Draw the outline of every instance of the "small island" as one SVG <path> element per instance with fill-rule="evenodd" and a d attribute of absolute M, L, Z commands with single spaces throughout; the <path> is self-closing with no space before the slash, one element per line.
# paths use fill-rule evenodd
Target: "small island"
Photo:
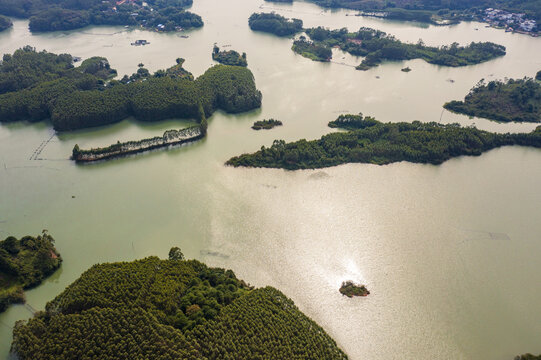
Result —
<path fill-rule="evenodd" d="M 0 15 L 0 32 L 1 32 L 8 29 L 12 27 L 13 25 L 12 21 L 8 18 Z"/>
<path fill-rule="evenodd" d="M 509 79 L 505 81 L 494 80 L 487 83 L 482 79 L 475 87 L 473 87 L 463 101 L 452 101 L 444 104 L 444 108 L 450 111 L 467 115 L 485 118 L 491 120 L 503 122 L 541 122 L 541 84 L 532 78 L 526 78 L 522 79 Z"/>
<path fill-rule="evenodd" d="M 39 0 L 28 0 L 24 1 L 5 1 L 0 4 L 0 14 L 22 18 L 29 18 L 29 29 L 33 32 L 45 32 L 78 29 L 89 25 L 134 26 L 155 31 L 180 31 L 186 29 L 202 27 L 203 22 L 200 16 L 184 10 L 192 5 L 192 0 L 151 0 L 141 1 L 127 0 L 111 1 L 105 0 L 79 1 L 59 0 L 54 2 Z"/>
<path fill-rule="evenodd" d="M 124 156 L 143 152 L 164 147 L 182 144 L 195 141 L 204 137 L 206 133 L 206 119 L 201 125 L 195 126 L 180 130 L 168 130 L 164 132 L 163 136 L 140 140 L 114 144 L 104 148 L 95 148 L 88 150 L 83 150 L 76 144 L 73 149 L 71 158 L 79 163 L 85 163 L 92 162 Z"/>
<path fill-rule="evenodd" d="M 6 53 L 0 66 L 0 122 L 9 122 L 27 120 L 34 122 L 50 119 L 55 131 L 66 131 L 115 123 L 131 116 L 143 121 L 157 121 L 170 118 L 181 118 L 194 119 L 200 122 L 220 109 L 229 113 L 239 113 L 260 107 L 262 94 L 257 90 L 252 72 L 244 67 L 221 65 L 212 66 L 196 79 L 182 67 L 184 60 L 178 57 L 176 65 L 166 70 L 159 70 L 152 74 L 140 63 L 136 73 L 129 76 L 125 75 L 121 80 L 110 79 L 111 74 L 116 74 L 105 58 L 92 58 L 91 63 L 83 62 L 80 67 L 73 67 L 73 56 L 66 54 L 56 55 L 45 51 L 36 52 L 34 48 L 28 46 L 18 50 L 12 55 Z"/>
<path fill-rule="evenodd" d="M 10 304 L 25 302 L 24 290 L 32 288 L 38 285 L 46 278 L 56 271 L 60 267 L 62 260 L 59 254 L 54 247 L 54 239 L 44 230 L 42 234 L 35 237 L 29 236 L 25 236 L 20 239 L 10 236 L 0 242 L 0 313 L 6 310 Z"/>
<path fill-rule="evenodd" d="M 272 119 L 265 119 L 261 121 L 257 121 L 253 123 L 252 129 L 257 130 L 265 129 L 266 130 L 271 129 L 277 126 L 281 126 L 283 125 L 281 121 L 277 120 L 270 118 Z"/>
<path fill-rule="evenodd" d="M 332 133 L 315 140 L 308 141 L 304 139 L 295 142 L 287 143 L 283 140 L 275 140 L 271 147 L 264 147 L 252 154 L 244 154 L 230 159 L 225 163 L 230 166 L 281 168 L 291 170 L 324 168 L 349 163 L 364 163 L 380 165 L 403 161 L 438 165 L 449 159 L 460 156 L 478 156 L 485 152 L 498 147 L 513 145 L 541 148 L 541 125 L 529 133 L 494 133 L 481 130 L 474 127 L 462 127 L 458 124 L 423 123 L 419 122 L 382 123 L 371 117 L 360 115 L 341 115 L 329 126 L 343 128 L 350 131 Z"/>
<path fill-rule="evenodd" d="M 249 26 L 251 30 L 266 32 L 274 34 L 278 36 L 290 36 L 302 31 L 303 29 L 303 22 L 299 19 L 288 19 L 278 14 L 272 13 L 253 13 L 249 19 Z"/>
<path fill-rule="evenodd" d="M 238 66 L 246 67 L 247 65 L 246 52 L 241 55 L 235 50 L 231 50 L 225 51 L 227 50 L 220 51 L 220 48 L 214 44 L 212 55 L 212 59 L 220 63 L 225 65 Z"/>
<path fill-rule="evenodd" d="M 182 359 L 190 360 L 211 359 L 315 359 L 346 360 L 347 356 L 320 326 L 301 312 L 293 302 L 277 289 L 271 287 L 253 288 L 237 278 L 233 271 L 210 267 L 196 260 L 186 260 L 180 248 L 171 248 L 168 260 L 151 257 L 134 261 L 94 265 L 45 306 L 45 311 L 36 313 L 32 319 L 19 321 L 14 325 L 11 355 L 20 360 L 109 359 Z"/>
<path fill-rule="evenodd" d="M 367 288 L 363 285 L 356 284 L 352 281 L 347 281 L 343 282 L 339 290 L 340 293 L 350 298 L 355 296 L 359 296 L 364 297 L 370 294 L 370 293 Z"/>
<path fill-rule="evenodd" d="M 384 61 L 393 61 L 417 59 L 423 59 L 429 63 L 444 66 L 457 67 L 482 63 L 506 54 L 506 50 L 504 46 L 489 42 L 479 43 L 473 42 L 466 46 L 461 46 L 457 43 L 440 47 L 426 46 L 421 40 L 415 44 L 404 43 L 392 36 L 381 31 L 365 27 L 360 28 L 357 32 L 351 33 L 345 28 L 337 30 L 331 30 L 321 27 L 305 29 L 306 34 L 310 37 L 310 41 L 304 40 L 304 43 L 310 44 L 312 48 L 319 47 L 324 47 L 330 55 L 329 60 L 332 55 L 329 48 L 336 47 L 352 55 L 365 57 L 361 63 L 355 69 L 360 70 L 367 70 L 378 65 Z M 320 60 L 321 57 L 315 57 L 314 60 Z"/>
<path fill-rule="evenodd" d="M 408 72 L 412 71 L 411 68 L 407 67 L 403 68 L 400 70 L 403 72 Z"/>

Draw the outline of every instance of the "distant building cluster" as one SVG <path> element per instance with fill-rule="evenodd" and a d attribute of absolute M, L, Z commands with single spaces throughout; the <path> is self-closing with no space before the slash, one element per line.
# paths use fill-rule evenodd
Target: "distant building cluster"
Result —
<path fill-rule="evenodd" d="M 503 26 L 512 31 L 519 31 L 531 33 L 537 31 L 537 24 L 535 20 L 531 20 L 526 18 L 526 14 L 522 13 L 514 13 L 499 9 L 487 8 L 485 12 L 483 20 L 495 26 Z"/>

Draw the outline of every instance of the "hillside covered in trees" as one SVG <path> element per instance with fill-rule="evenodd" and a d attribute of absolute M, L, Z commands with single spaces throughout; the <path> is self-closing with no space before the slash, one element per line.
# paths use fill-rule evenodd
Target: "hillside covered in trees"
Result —
<path fill-rule="evenodd" d="M 509 79 L 505 81 L 491 81 L 487 83 L 483 80 L 473 87 L 463 101 L 452 101 L 444 104 L 444 108 L 451 111 L 468 115 L 486 118 L 497 121 L 508 122 L 512 121 L 521 122 L 541 122 L 541 84 L 530 77 L 522 79 Z"/>
<path fill-rule="evenodd" d="M 478 156 L 484 152 L 501 146 L 514 145 L 529 146 L 541 148 L 541 126 L 529 134 L 498 134 L 485 131 L 472 127 L 462 127 L 457 124 L 422 123 L 418 121 L 411 123 L 381 123 L 373 118 L 360 115 L 342 115 L 330 125 L 350 130 L 325 135 L 318 140 L 301 140 L 290 143 L 276 139 L 270 148 L 264 147 L 252 154 L 246 154 L 231 158 L 226 164 L 234 166 L 280 168 L 293 170 L 330 167 L 346 163 L 368 163 L 382 165 L 402 161 L 418 163 L 440 164 L 451 158 L 465 155 Z"/>
<path fill-rule="evenodd" d="M 144 67 L 140 67 L 131 77 L 126 76 L 121 80 L 106 81 L 105 75 L 113 72 L 105 58 L 91 58 L 96 66 L 91 66 L 85 62 L 78 68 L 73 68 L 70 55 L 57 55 L 44 52 L 36 52 L 33 48 L 28 47 L 16 51 L 13 55 L 5 55 L 4 60 L 0 66 L 0 121 L 9 122 L 22 120 L 39 121 L 50 118 L 55 130 L 71 130 L 114 123 L 131 116 L 144 121 L 154 121 L 170 118 L 192 118 L 202 121 L 202 114 L 209 117 L 217 108 L 232 113 L 250 110 L 261 106 L 261 94 L 256 88 L 252 73 L 247 68 L 221 65 L 210 68 L 196 80 L 182 68 L 183 59 L 177 59 L 177 64 L 170 69 L 157 71 L 153 76 Z"/>
<path fill-rule="evenodd" d="M 420 58 L 432 64 L 455 67 L 482 63 L 506 54 L 506 50 L 504 46 L 489 42 L 479 43 L 472 42 L 469 46 L 461 46 L 457 43 L 440 47 L 426 46 L 421 40 L 416 44 L 404 43 L 392 36 L 381 31 L 370 28 L 362 27 L 357 32 L 351 33 L 345 28 L 338 30 L 331 30 L 321 27 L 304 30 L 310 38 L 314 48 L 323 47 L 330 53 L 331 48 L 337 46 L 342 50 L 356 56 L 365 56 L 357 70 L 367 70 L 378 65 L 384 61 L 394 61 Z"/>
<path fill-rule="evenodd" d="M 278 36 L 290 36 L 302 31 L 303 29 L 303 24 L 302 20 L 293 18 L 294 19 L 288 19 L 278 14 L 272 13 L 253 13 L 249 18 L 249 26 L 252 30 L 266 32 L 274 34 Z"/>
<path fill-rule="evenodd" d="M 53 300 L 46 305 L 46 309 L 27 322 L 22 320 L 16 324 L 13 333 L 12 353 L 22 360 L 36 359 L 154 359 L 348 359 L 321 327 L 300 312 L 293 302 L 276 289 L 270 287 L 255 289 L 238 279 L 230 269 L 210 268 L 197 260 L 184 260 L 180 249 L 172 248 L 169 260 L 152 257 L 137 261 L 96 265 L 91 268 Z"/>
<path fill-rule="evenodd" d="M 54 239 L 45 231 L 37 237 L 27 236 L 17 239 L 12 236 L 8 237 L 0 242 L 0 312 L 4 312 L 11 303 L 24 303 L 25 299 L 24 290 L 37 286 L 47 277 L 60 267 L 62 259 L 54 247 Z"/>
<path fill-rule="evenodd" d="M 149 29 L 154 29 L 162 31 L 171 31 L 182 28 L 184 29 L 202 27 L 203 22 L 200 16 L 183 10 L 192 5 L 192 0 L 148 0 L 144 1 L 138 0 L 114 1 L 90 0 L 85 1 L 63 0 L 1 0 L 0 5 L 0 14 L 25 18 L 30 18 L 29 27 L 31 31 L 47 31 L 70 30 L 92 25 L 136 25 Z"/>

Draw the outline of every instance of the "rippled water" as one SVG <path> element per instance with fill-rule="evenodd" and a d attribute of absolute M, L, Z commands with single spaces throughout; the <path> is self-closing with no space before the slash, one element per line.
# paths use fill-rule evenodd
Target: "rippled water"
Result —
<path fill-rule="evenodd" d="M 476 22 L 447 27 L 436 27 L 350 16 L 351 11 L 329 11 L 307 3 L 281 5 L 245 0 L 196 0 L 193 9 L 205 20 L 204 28 L 189 32 L 190 38 L 114 27 L 93 27 L 73 32 L 30 35 L 26 21 L 15 21 L 15 28 L 0 34 L 1 53 L 29 44 L 53 52 L 68 52 L 76 56 L 105 55 L 120 74 L 133 72 L 141 61 L 152 71 L 170 66 L 178 56 L 186 59 L 185 67 L 197 76 L 213 64 L 210 54 L 214 42 L 248 54 L 248 63 L 263 94 L 263 109 L 238 116 L 218 112 L 209 120 L 209 136 L 197 144 L 79 167 L 67 159 L 75 142 L 84 148 L 161 134 L 166 129 L 183 127 L 190 122 L 174 120 L 152 124 L 128 120 L 109 127 L 55 135 L 49 123 L 0 125 L 0 237 L 37 234 L 46 227 L 54 237 L 65 262 L 60 270 L 36 289 L 27 292 L 28 303 L 38 310 L 94 263 L 134 259 L 152 255 L 165 257 L 170 247 L 179 246 L 187 256 L 236 271 L 238 276 L 257 286 L 271 285 L 280 289 L 336 339 L 352 359 L 512 359 L 514 355 L 527 352 L 541 353 L 541 310 L 538 305 L 541 294 L 539 264 L 541 222 L 539 180 L 541 173 L 541 150 L 516 147 L 496 149 L 481 156 L 454 159 L 439 166 L 400 163 L 384 166 L 354 164 L 321 170 L 289 172 L 280 170 L 238 169 L 222 166 L 229 157 L 270 145 L 274 139 L 316 138 L 331 131 L 325 124 L 345 112 L 370 114 L 383 121 L 427 121 L 458 122 L 493 131 L 531 131 L 535 124 L 503 124 L 451 114 L 440 107 L 445 101 L 462 98 L 479 79 L 532 76 L 541 68 L 541 40 L 487 28 Z M 387 31 L 406 41 L 439 44 L 493 41 L 507 46 L 509 55 L 480 65 L 463 68 L 438 67 L 419 60 L 385 64 L 364 73 L 345 65 L 316 63 L 292 53 L 290 40 L 250 31 L 246 20 L 252 12 L 265 10 L 302 18 L 306 27 L 322 25 L 334 28 L 368 26 Z M 13 306 L 0 316 L 0 356 L 7 357 L 14 321 L 31 316 L 24 306 Z M 340 282 L 351 279 L 365 282 L 372 293 L 368 298 L 348 299 L 337 293 Z M 285 125 L 269 131 L 251 131 L 253 121 L 271 117 L 282 120 Z M 335 61 L 356 65 L 361 60 L 336 51 Z M 33 151 L 50 138 L 38 160 L 29 160 Z M 129 46 L 134 39 L 146 39 L 152 43 L 144 47 Z M 413 69 L 409 74 L 399 71 L 405 65 Z"/>

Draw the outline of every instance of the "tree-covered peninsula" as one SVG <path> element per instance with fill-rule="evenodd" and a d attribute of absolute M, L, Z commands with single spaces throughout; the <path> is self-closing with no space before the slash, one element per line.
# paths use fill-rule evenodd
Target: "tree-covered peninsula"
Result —
<path fill-rule="evenodd" d="M 13 26 L 13 24 L 9 18 L 0 15 L 0 32 L 1 32 Z"/>
<path fill-rule="evenodd" d="M 54 246 L 54 239 L 45 231 L 40 235 L 35 237 L 29 236 L 25 236 L 20 239 L 10 236 L 0 242 L 0 312 L 4 312 L 11 303 L 24 303 L 25 299 L 24 290 L 37 286 L 47 277 L 60 267 L 62 259 Z"/>
<path fill-rule="evenodd" d="M 76 29 L 90 25 L 126 25 L 139 26 L 143 28 L 161 31 L 170 31 L 200 27 L 204 25 L 200 16 L 183 10 L 192 5 L 192 0 L 126 0 L 114 1 L 90 0 L 84 1 L 62 0 L 1 0 L 0 5 L 0 14 L 25 18 L 30 18 L 29 26 L 30 30 L 38 32 Z"/>
<path fill-rule="evenodd" d="M 486 118 L 492 120 L 504 122 L 541 122 L 541 84 L 530 77 L 522 79 L 509 79 L 505 81 L 491 81 L 487 83 L 482 79 L 475 87 L 473 87 L 463 101 L 452 101 L 444 104 L 444 108 L 451 111 L 468 115 Z"/>
<path fill-rule="evenodd" d="M 276 289 L 269 287 L 255 289 L 236 277 L 231 270 L 211 268 L 196 260 L 185 260 L 179 248 L 172 248 L 168 261 L 153 257 L 136 261 L 95 265 L 46 305 L 45 311 L 37 313 L 32 320 L 16 322 L 13 332 L 12 354 L 21 360 L 40 359 L 46 360 L 81 359 L 253 359 L 348 359 L 321 327 L 298 310 L 293 302 Z"/>
<path fill-rule="evenodd" d="M 529 146 L 541 148 L 541 126 L 531 133 L 523 134 L 501 134 L 488 132 L 472 127 L 462 127 L 457 124 L 422 123 L 418 121 L 411 123 L 382 123 L 370 117 L 359 115 L 341 115 L 337 120 L 331 123 L 332 126 L 348 129 L 350 131 L 332 133 L 313 141 L 301 140 L 290 143 L 280 140 L 275 140 L 272 146 L 268 148 L 263 146 L 260 151 L 231 158 L 226 165 L 252 167 L 281 168 L 292 170 L 323 168 L 348 163 L 368 163 L 380 165 L 403 161 L 418 163 L 440 164 L 451 158 L 465 155 L 477 156 L 487 151 L 501 146 L 514 145 Z"/>
<path fill-rule="evenodd" d="M 225 65 L 237 66 L 241 66 L 246 67 L 247 65 L 246 53 L 240 54 L 234 50 L 222 50 L 221 52 L 219 47 L 215 45 L 213 48 L 212 56 L 213 60 Z"/>
<path fill-rule="evenodd" d="M 131 116 L 144 121 L 156 121 L 168 118 L 192 118 L 201 121 L 203 113 L 208 118 L 217 108 L 230 113 L 244 112 L 261 106 L 261 94 L 256 88 L 252 73 L 247 69 L 242 67 L 219 65 L 212 67 L 195 80 L 182 67 L 182 59 L 177 59 L 177 64 L 170 69 L 157 71 L 153 76 L 144 67 L 140 67 L 130 78 L 126 76 L 120 81 L 103 79 L 111 71 L 108 62 L 102 58 L 92 58 L 99 66 L 89 66 L 73 67 L 70 55 L 57 55 L 44 52 L 37 52 L 32 48 L 27 47 L 16 51 L 13 55 L 4 55 L 4 60 L 0 65 L 0 121 L 9 122 L 22 120 L 37 121 L 50 119 L 55 129 L 60 131 L 71 130 L 114 123 Z"/>
<path fill-rule="evenodd" d="M 303 29 L 303 24 L 302 20 L 293 18 L 294 19 L 288 19 L 278 14 L 272 13 L 253 13 L 249 19 L 249 26 L 252 30 L 266 32 L 274 34 L 278 36 L 290 36 L 302 31 Z"/>
<path fill-rule="evenodd" d="M 351 33 L 345 28 L 338 30 L 331 30 L 321 27 L 304 30 L 311 40 L 302 40 L 312 45 L 312 49 L 322 52 L 318 48 L 324 47 L 332 57 L 330 49 L 337 46 L 342 50 L 356 56 L 364 56 L 363 62 L 357 66 L 357 70 L 367 70 L 378 65 L 384 61 L 394 61 L 415 59 L 420 58 L 432 64 L 455 67 L 477 64 L 505 55 L 506 51 L 504 46 L 489 42 L 479 43 L 473 42 L 467 46 L 461 46 L 457 43 L 439 47 L 427 46 L 421 41 L 415 44 L 404 43 L 392 36 L 381 31 L 370 28 L 362 27 L 357 32 Z M 315 59 L 320 59 L 316 52 L 312 50 Z M 309 52 L 306 45 L 302 52 Z M 299 52 L 293 47 L 294 51 Z"/>
<path fill-rule="evenodd" d="M 482 21 L 499 26 L 507 26 L 526 33 L 534 33 L 541 30 L 541 2 L 537 0 L 449 0 L 445 1 L 423 0 L 397 0 L 393 1 L 385 0 L 308 0 L 320 6 L 330 8 L 344 8 L 358 10 L 360 15 L 370 16 L 394 20 L 424 22 L 439 25 L 455 24 L 462 20 L 469 21 Z M 497 12 L 496 16 L 491 12 Z"/>

